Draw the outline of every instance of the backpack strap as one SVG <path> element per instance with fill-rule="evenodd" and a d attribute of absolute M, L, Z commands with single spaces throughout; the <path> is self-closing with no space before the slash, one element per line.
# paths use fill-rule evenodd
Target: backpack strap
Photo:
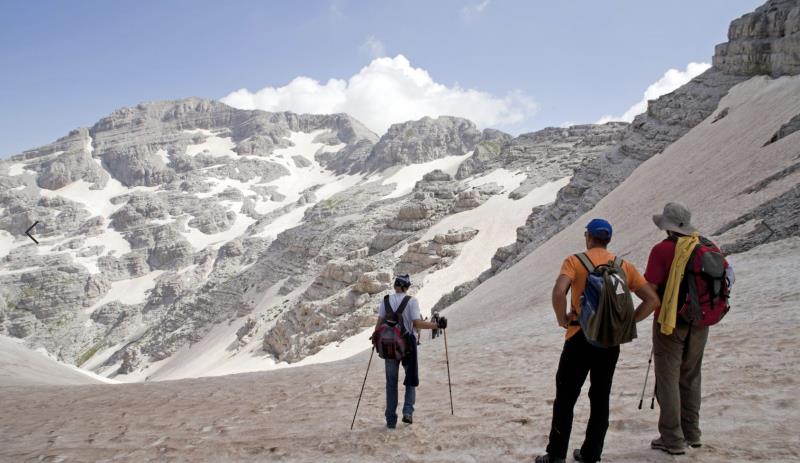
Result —
<path fill-rule="evenodd" d="M 411 296 L 407 295 L 403 298 L 397 310 L 395 311 L 392 310 L 389 300 L 389 295 L 384 296 L 385 311 L 386 315 L 385 319 L 392 322 L 395 324 L 399 324 L 402 333 L 405 335 L 406 331 L 404 323 L 401 323 L 401 318 L 404 311 L 406 307 L 411 299 Z"/>
<path fill-rule="evenodd" d="M 581 263 L 589 273 L 590 273 L 594 272 L 595 268 L 595 267 L 591 261 L 586 253 L 580 253 L 574 255 Z"/>
<path fill-rule="evenodd" d="M 622 269 L 623 261 L 623 259 L 622 258 L 617 256 L 614 260 L 614 266 L 618 269 Z"/>
<path fill-rule="evenodd" d="M 699 296 L 696 281 L 697 274 L 694 270 L 694 261 L 696 254 L 702 245 L 702 243 L 698 243 L 692 251 L 691 255 L 687 262 L 684 278 L 687 284 L 687 294 L 691 323 L 694 324 L 700 320 L 702 320 L 702 310 L 699 303 Z"/>
<path fill-rule="evenodd" d="M 411 298 L 411 296 L 407 295 L 406 294 L 402 300 L 400 305 L 395 313 L 399 319 L 402 315 L 407 305 Z"/>
<path fill-rule="evenodd" d="M 392 312 L 390 302 L 390 297 L 387 293 L 384 298 L 383 301 L 384 305 L 385 317 L 384 318 L 388 319 L 390 315 L 390 312 L 393 316 L 393 310 Z"/>

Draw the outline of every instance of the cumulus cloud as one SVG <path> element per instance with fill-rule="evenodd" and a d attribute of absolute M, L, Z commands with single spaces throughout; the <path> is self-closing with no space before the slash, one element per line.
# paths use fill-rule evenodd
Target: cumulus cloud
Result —
<path fill-rule="evenodd" d="M 630 122 L 638 115 L 646 111 L 648 102 L 673 91 L 687 83 L 695 77 L 709 69 L 711 65 L 707 63 L 699 63 L 691 62 L 687 66 L 685 71 L 674 69 L 670 69 L 658 80 L 649 86 L 644 93 L 643 99 L 632 106 L 621 116 L 606 115 L 596 123 L 600 124 L 612 121 L 623 121 Z"/>
<path fill-rule="evenodd" d="M 382 41 L 372 35 L 369 35 L 359 48 L 361 52 L 366 54 L 372 58 L 377 58 L 384 57 L 386 53 L 385 47 Z"/>
<path fill-rule="evenodd" d="M 449 86 L 434 81 L 426 70 L 412 67 L 408 59 L 401 54 L 393 58 L 377 58 L 348 79 L 330 79 L 325 83 L 306 77 L 298 77 L 282 87 L 266 87 L 255 92 L 244 89 L 236 90 L 220 100 L 227 104 L 242 109 L 261 109 L 267 111 L 285 111 L 325 114 L 344 112 L 350 114 L 378 134 L 384 134 L 391 124 L 431 116 L 448 115 L 468 118 L 481 127 L 519 123 L 536 112 L 536 103 L 521 91 L 513 91 L 502 97 L 474 89 L 465 89 L 457 84 Z"/>

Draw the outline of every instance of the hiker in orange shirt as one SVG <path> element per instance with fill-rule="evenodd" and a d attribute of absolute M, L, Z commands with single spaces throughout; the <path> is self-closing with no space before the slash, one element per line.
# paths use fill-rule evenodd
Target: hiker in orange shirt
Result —
<path fill-rule="evenodd" d="M 583 332 L 579 320 L 581 301 L 590 272 L 596 267 L 619 264 L 619 268 L 625 277 L 625 284 L 621 289 L 632 291 L 644 301 L 639 306 L 627 319 L 630 324 L 627 328 L 635 338 L 635 323 L 644 319 L 660 304 L 658 296 L 632 264 L 617 259 L 607 250 L 612 234 L 612 226 L 604 219 L 594 219 L 588 224 L 584 235 L 587 250 L 582 256 L 574 255 L 566 258 L 554 287 L 552 301 L 558 325 L 566 330 L 566 337 L 556 376 L 556 396 L 553 406 L 553 415 L 547 453 L 536 458 L 536 463 L 565 462 L 573 420 L 573 409 L 587 376 L 590 375 L 591 385 L 589 391 L 591 412 L 583 445 L 573 453 L 575 460 L 581 462 L 596 462 L 600 460 L 609 418 L 609 400 L 613 376 L 619 355 L 619 346 L 599 347 L 592 343 Z M 572 290 L 571 311 L 567 313 L 567 291 Z M 630 311 L 634 308 L 629 301 Z"/>

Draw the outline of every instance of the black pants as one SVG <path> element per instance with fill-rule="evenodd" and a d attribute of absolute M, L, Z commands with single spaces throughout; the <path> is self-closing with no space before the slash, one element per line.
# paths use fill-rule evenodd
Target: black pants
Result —
<path fill-rule="evenodd" d="M 590 345 L 581 331 L 565 342 L 561 356 L 556 377 L 557 392 L 553 407 L 553 416 L 547 453 L 556 458 L 566 458 L 573 419 L 573 410 L 588 373 L 591 383 L 589 394 L 591 411 L 584 442 L 580 450 L 585 461 L 595 461 L 600 459 L 608 426 L 610 393 L 614 371 L 619 355 L 619 347 L 607 348 L 600 348 Z"/>

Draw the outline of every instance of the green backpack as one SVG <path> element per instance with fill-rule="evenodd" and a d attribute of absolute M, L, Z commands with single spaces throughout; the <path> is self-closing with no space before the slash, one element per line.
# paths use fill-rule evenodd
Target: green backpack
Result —
<path fill-rule="evenodd" d="M 631 341 L 637 337 L 633 303 L 622 264 L 622 259 L 618 258 L 603 265 L 595 267 L 586 254 L 582 253 L 575 255 L 588 272 L 585 288 L 580 300 L 581 310 L 579 317 L 581 328 L 588 342 L 594 346 L 606 348 L 620 345 Z"/>

